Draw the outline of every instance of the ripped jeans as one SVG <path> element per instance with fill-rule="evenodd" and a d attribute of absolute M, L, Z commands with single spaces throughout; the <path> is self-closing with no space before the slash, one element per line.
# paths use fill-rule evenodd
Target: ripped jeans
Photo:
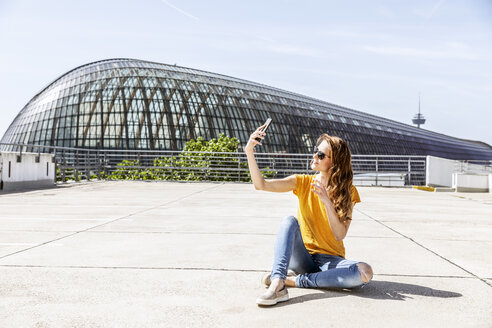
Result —
<path fill-rule="evenodd" d="M 285 281 L 288 268 L 294 271 L 298 274 L 296 278 L 296 286 L 303 288 L 353 288 L 366 285 L 361 278 L 357 265 L 358 261 L 347 260 L 339 256 L 324 254 L 310 254 L 305 247 L 301 235 L 299 223 L 295 217 L 291 216 L 287 216 L 282 220 L 276 240 L 274 254 L 274 261 L 272 270 L 271 279 L 279 278 Z"/>

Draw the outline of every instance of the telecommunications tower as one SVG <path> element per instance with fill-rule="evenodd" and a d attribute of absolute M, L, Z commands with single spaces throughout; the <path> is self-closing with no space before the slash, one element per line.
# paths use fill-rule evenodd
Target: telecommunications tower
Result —
<path fill-rule="evenodd" d="M 415 115 L 412 120 L 413 124 L 416 124 L 419 129 L 421 127 L 419 126 L 424 124 L 426 120 L 423 115 L 423 114 L 420 113 L 420 93 L 419 96 L 419 112 L 416 114 Z"/>

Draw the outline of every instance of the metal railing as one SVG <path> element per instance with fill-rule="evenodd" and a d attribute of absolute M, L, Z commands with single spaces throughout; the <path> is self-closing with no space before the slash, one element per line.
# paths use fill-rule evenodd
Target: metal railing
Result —
<path fill-rule="evenodd" d="M 406 185 L 424 185 L 426 178 L 426 156 L 412 156 L 390 155 L 352 155 L 352 166 L 354 174 L 354 184 L 371 185 L 399 186 Z"/>
<path fill-rule="evenodd" d="M 480 160 L 472 160 L 468 161 L 460 161 L 455 164 L 454 168 L 454 172 L 461 173 L 484 174 L 492 174 L 492 161 Z"/>
<path fill-rule="evenodd" d="M 16 146 L 21 156 L 23 152 L 49 152 L 55 154 L 57 172 L 56 177 L 57 182 L 77 181 L 95 179 L 157 180 L 222 181 L 249 182 L 250 178 L 246 155 L 242 152 L 230 153 L 136 150 L 99 150 L 63 147 L 16 144 L 2 144 Z M 355 181 L 361 184 L 374 185 L 386 185 L 392 178 L 400 181 L 401 185 L 425 185 L 426 156 L 400 156 L 352 155 L 352 163 Z M 259 167 L 265 177 L 274 178 L 280 178 L 293 174 L 305 174 L 314 172 L 310 169 L 311 154 L 263 153 L 256 153 L 256 159 Z"/>

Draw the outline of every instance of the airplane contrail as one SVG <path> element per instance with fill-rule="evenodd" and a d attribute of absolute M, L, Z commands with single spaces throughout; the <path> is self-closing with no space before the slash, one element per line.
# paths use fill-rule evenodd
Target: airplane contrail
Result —
<path fill-rule="evenodd" d="M 172 8 L 189 17 L 196 20 L 200 20 L 197 17 L 173 5 L 167 1 L 165 0 L 160 0 L 168 6 Z"/>

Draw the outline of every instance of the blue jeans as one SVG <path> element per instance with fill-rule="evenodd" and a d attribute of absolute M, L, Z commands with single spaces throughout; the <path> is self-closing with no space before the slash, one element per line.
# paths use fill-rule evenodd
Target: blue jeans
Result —
<path fill-rule="evenodd" d="M 272 268 L 271 279 L 279 278 L 285 281 L 288 268 L 294 271 L 298 274 L 296 281 L 296 286 L 304 288 L 352 288 L 365 285 L 361 278 L 357 265 L 360 262 L 347 260 L 339 256 L 324 254 L 310 254 L 306 249 L 303 242 L 298 221 L 294 216 L 287 216 L 283 220 L 280 226 L 275 245 L 273 270 Z"/>

